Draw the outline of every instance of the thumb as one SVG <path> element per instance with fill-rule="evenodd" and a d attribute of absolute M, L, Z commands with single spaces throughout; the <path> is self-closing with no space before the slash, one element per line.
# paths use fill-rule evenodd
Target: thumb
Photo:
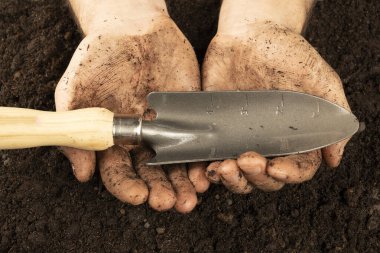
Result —
<path fill-rule="evenodd" d="M 322 152 L 324 160 L 328 166 L 334 168 L 338 167 L 340 163 L 343 156 L 345 145 L 348 143 L 349 139 L 347 139 L 340 142 L 329 146 L 322 149 Z"/>
<path fill-rule="evenodd" d="M 351 110 L 345 95 L 342 82 L 337 73 L 321 58 L 321 65 L 324 71 L 321 73 L 325 73 L 324 78 L 326 78 L 319 83 L 325 83 L 325 87 L 321 90 L 324 95 L 316 94 L 332 102 L 341 106 L 350 112 Z M 349 138 L 329 146 L 322 149 L 323 158 L 326 163 L 329 167 L 334 168 L 338 167 L 342 159 L 344 151 L 345 145 L 349 142 L 350 138 Z"/>
<path fill-rule="evenodd" d="M 338 74 L 334 70 L 314 49 L 310 48 L 307 58 L 308 62 L 306 70 L 311 75 L 306 75 L 302 82 L 309 88 L 304 91 L 320 97 L 321 97 L 333 103 L 341 106 L 347 110 L 351 111 L 344 91 L 343 84 Z M 348 142 L 350 137 L 335 144 L 329 146 L 322 149 L 323 158 L 328 166 L 333 168 L 338 167 L 343 156 L 345 146 Z"/>
<path fill-rule="evenodd" d="M 71 60 L 69 65 L 64 74 L 57 85 L 55 92 L 55 102 L 57 111 L 65 111 L 73 109 L 71 105 L 72 105 L 75 96 L 74 87 L 75 74 L 79 65 L 80 61 L 83 56 L 81 51 L 76 51 L 76 52 Z M 95 169 L 96 160 L 94 151 L 88 151 L 65 147 L 59 147 L 60 151 L 68 158 L 72 166 L 73 173 L 77 179 L 81 182 L 85 182 L 89 180 L 94 173 Z"/>

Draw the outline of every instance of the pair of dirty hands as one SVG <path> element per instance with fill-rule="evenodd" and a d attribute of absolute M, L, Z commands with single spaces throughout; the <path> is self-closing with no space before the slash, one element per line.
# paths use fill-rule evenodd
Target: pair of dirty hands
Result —
<path fill-rule="evenodd" d="M 146 96 L 151 91 L 240 90 L 261 90 L 274 89 L 299 91 L 319 96 L 349 109 L 339 77 L 304 38 L 300 34 L 306 24 L 307 16 L 312 7 L 311 1 L 305 5 L 300 4 L 304 11 L 296 14 L 298 18 L 281 19 L 279 13 L 250 12 L 251 4 L 240 5 L 234 0 L 225 0 L 222 5 L 217 34 L 209 46 L 203 65 L 201 75 L 193 49 L 188 41 L 168 15 L 164 1 L 159 0 L 130 2 L 128 6 L 123 6 L 127 1 L 115 5 L 94 1 L 90 10 L 84 12 L 87 0 L 72 0 L 71 5 L 85 35 L 56 89 L 56 109 L 60 111 L 91 107 L 104 107 L 116 113 L 144 115 L 147 108 Z M 234 193 L 250 193 L 254 187 L 267 191 L 279 190 L 287 183 L 298 183 L 311 179 L 321 164 L 322 156 L 330 167 L 338 166 L 347 140 L 326 148 L 302 154 L 276 158 L 269 160 L 254 152 L 243 153 L 236 161 L 231 159 L 210 164 L 198 163 L 164 166 L 147 166 L 143 163 L 152 155 L 141 147 L 115 146 L 103 152 L 94 152 L 62 147 L 62 152 L 70 159 L 75 177 L 82 182 L 88 181 L 94 173 L 97 160 L 103 182 L 107 189 L 121 201 L 136 205 L 146 202 L 155 210 L 164 211 L 173 208 L 182 213 L 190 212 L 197 205 L 197 193 L 205 192 L 209 188 L 210 182 L 223 184 Z M 267 5 L 269 1 L 256 1 Z M 256 10 L 261 6 L 252 6 Z"/>

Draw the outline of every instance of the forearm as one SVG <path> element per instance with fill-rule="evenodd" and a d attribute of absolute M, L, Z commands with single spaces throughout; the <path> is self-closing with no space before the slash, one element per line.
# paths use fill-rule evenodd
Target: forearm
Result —
<path fill-rule="evenodd" d="M 98 0 L 69 0 L 71 6 L 78 23 L 84 34 L 106 32 L 110 33 L 124 31 L 133 34 L 143 33 L 145 28 L 148 27 L 153 18 L 160 15 L 168 15 L 165 0 L 110 0 L 106 1 Z"/>
<path fill-rule="evenodd" d="M 227 18 L 219 19 L 219 32 L 223 32 L 225 30 L 231 30 L 231 26 L 235 27 L 232 29 L 239 29 L 239 23 L 243 24 L 252 23 L 263 21 L 269 21 L 286 27 L 296 32 L 301 33 L 306 25 L 309 16 L 315 3 L 315 0 L 293 0 L 289 1 L 279 0 L 224 0 L 222 6 L 220 14 L 223 17 L 239 17 L 239 19 L 229 20 Z M 223 15 L 227 12 L 232 15 Z"/>

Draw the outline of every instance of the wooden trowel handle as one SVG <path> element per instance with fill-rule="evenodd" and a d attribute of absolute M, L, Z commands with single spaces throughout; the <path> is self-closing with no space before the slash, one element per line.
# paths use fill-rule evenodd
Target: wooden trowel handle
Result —
<path fill-rule="evenodd" d="M 0 149 L 16 149 L 43 146 L 63 146 L 89 150 L 104 150 L 113 145 L 113 120 L 114 114 L 107 109 L 99 108 L 91 108 L 60 112 L 48 112 L 28 109 L 5 107 L 0 107 Z"/>

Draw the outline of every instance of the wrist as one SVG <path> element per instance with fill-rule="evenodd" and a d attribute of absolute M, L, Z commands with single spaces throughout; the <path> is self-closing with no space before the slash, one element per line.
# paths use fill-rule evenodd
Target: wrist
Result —
<path fill-rule="evenodd" d="M 124 33 L 133 35 L 144 34 L 150 27 L 155 17 L 169 17 L 164 0 L 114 0 L 104 1 L 82 0 L 69 0 L 76 18 L 82 30 L 85 35 L 98 33 Z"/>
<path fill-rule="evenodd" d="M 223 33 L 229 33 L 230 31 L 243 32 L 246 26 L 261 22 L 269 21 L 273 23 L 287 28 L 295 32 L 300 33 L 302 32 L 307 24 L 308 18 L 316 0 L 294 0 L 290 1 L 276 0 L 223 0 L 219 21 L 218 32 Z"/>

